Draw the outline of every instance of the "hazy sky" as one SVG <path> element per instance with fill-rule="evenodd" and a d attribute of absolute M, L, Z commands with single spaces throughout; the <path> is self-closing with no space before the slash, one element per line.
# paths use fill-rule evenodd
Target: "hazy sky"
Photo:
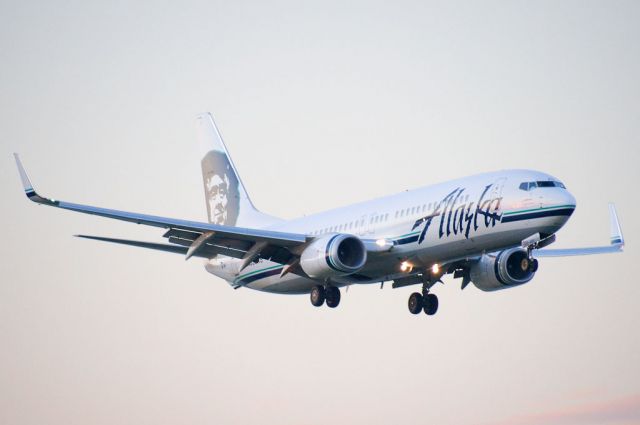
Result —
<path fill-rule="evenodd" d="M 640 108 L 640 3 L 636 1 L 322 2 L 72 2 L 3 1 L 0 6 L 0 184 L 4 238 L 0 252 L 0 424 L 390 424 L 640 424 L 640 287 L 634 266 L 640 262 L 638 212 Z M 11 153 L 18 150 L 39 192 L 65 200 L 172 217 L 206 220 L 194 124 L 197 112 L 212 111 L 255 204 L 265 212 L 289 218 L 464 175 L 505 168 L 534 168 L 558 176 L 578 199 L 578 210 L 558 236 L 557 248 L 608 243 L 607 201 L 617 204 L 628 247 L 623 255 L 543 260 L 535 280 L 520 288 L 487 294 L 448 278 L 439 288 L 440 310 L 435 317 L 411 316 L 405 304 L 413 288 L 352 287 L 336 310 L 312 308 L 307 296 L 279 296 L 242 289 L 234 291 L 223 281 L 207 274 L 197 259 L 72 238 L 79 233 L 159 241 L 162 231 L 30 204 L 23 195 Z"/>

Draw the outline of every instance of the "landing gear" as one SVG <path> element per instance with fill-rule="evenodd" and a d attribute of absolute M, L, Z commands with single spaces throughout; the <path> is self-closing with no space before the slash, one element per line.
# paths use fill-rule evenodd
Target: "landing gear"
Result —
<path fill-rule="evenodd" d="M 433 315 L 437 312 L 439 304 L 438 297 L 434 294 L 429 293 L 429 290 L 425 284 L 423 287 L 422 293 L 415 292 L 410 295 L 408 302 L 408 306 L 410 313 L 414 314 L 418 314 L 422 311 L 428 315 Z"/>
<path fill-rule="evenodd" d="M 419 293 L 416 292 L 411 294 L 409 298 L 408 305 L 409 311 L 413 314 L 418 314 L 422 311 L 423 307 L 423 296 Z"/>
<path fill-rule="evenodd" d="M 325 291 L 326 295 L 326 305 L 331 308 L 334 308 L 338 306 L 340 302 L 341 296 L 340 289 L 334 286 L 328 286 Z"/>
<path fill-rule="evenodd" d="M 439 304 L 438 297 L 434 294 L 429 293 L 424 297 L 423 304 L 424 313 L 428 315 L 433 315 L 437 312 Z"/>
<path fill-rule="evenodd" d="M 319 307 L 323 305 L 325 301 L 325 290 L 323 286 L 317 285 L 311 289 L 310 296 L 310 300 L 312 305 L 316 307 Z"/>
<path fill-rule="evenodd" d="M 534 273 L 538 270 L 538 261 L 537 259 L 533 259 L 530 261 L 529 268 L 529 272 Z"/>
<path fill-rule="evenodd" d="M 322 306 L 326 300 L 326 305 L 331 308 L 337 307 L 340 303 L 341 295 L 339 288 L 330 285 L 325 287 L 320 285 L 315 285 L 317 286 L 312 287 L 310 294 L 310 300 L 312 305 L 316 307 Z"/>

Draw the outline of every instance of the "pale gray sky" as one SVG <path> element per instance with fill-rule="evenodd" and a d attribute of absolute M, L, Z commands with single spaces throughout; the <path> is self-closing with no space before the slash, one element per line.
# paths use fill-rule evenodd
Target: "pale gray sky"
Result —
<path fill-rule="evenodd" d="M 423 423 L 446 424 L 628 424 L 640 422 L 640 335 L 638 328 L 640 289 L 634 267 L 640 262 L 637 194 L 640 122 L 640 4 L 635 1 L 323 2 L 102 2 L 2 1 L 0 8 L 0 188 L 4 234 L 0 256 L 0 423 L 15 424 L 356 424 Z M 543 260 L 537 277 L 526 286 L 490 295 L 450 280 L 436 290 L 442 305 L 435 318 L 410 316 L 405 301 L 413 288 L 379 290 L 375 286 L 351 288 L 337 310 L 312 308 L 306 296 L 279 296 L 234 289 L 204 271 L 200 262 L 166 254 L 72 238 L 80 233 L 160 241 L 160 231 L 36 206 L 24 199 L 11 153 L 18 150 L 39 191 L 61 199 L 166 216 L 204 220 L 206 215 L 194 130 L 195 114 L 212 111 L 254 201 L 263 211 L 289 218 L 480 171 L 525 167 L 548 172 L 563 180 L 578 200 L 578 210 L 558 236 L 558 248 L 608 242 L 607 201 L 617 204 L 628 247 L 623 255 Z"/>

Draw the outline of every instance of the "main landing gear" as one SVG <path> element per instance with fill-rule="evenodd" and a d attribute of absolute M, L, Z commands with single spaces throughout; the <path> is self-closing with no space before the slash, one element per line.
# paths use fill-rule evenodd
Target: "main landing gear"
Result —
<path fill-rule="evenodd" d="M 310 300 L 312 305 L 318 307 L 322 306 L 326 302 L 327 307 L 333 308 L 337 307 L 340 303 L 341 295 L 339 288 L 329 285 L 325 287 L 320 285 L 316 285 L 311 289 L 310 296 Z"/>
<path fill-rule="evenodd" d="M 433 315 L 437 312 L 439 303 L 436 295 L 429 293 L 429 289 L 424 285 L 421 293 L 415 292 L 411 294 L 408 301 L 408 305 L 409 311 L 413 314 L 418 314 L 422 311 L 428 315 Z"/>

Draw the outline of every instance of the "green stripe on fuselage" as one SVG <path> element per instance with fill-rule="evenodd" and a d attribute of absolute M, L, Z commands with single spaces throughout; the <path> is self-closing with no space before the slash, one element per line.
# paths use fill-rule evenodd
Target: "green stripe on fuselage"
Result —
<path fill-rule="evenodd" d="M 575 205 L 560 205 L 558 206 L 542 207 L 530 209 L 520 210 L 511 211 L 502 213 L 505 216 L 534 212 L 539 211 L 556 209 L 569 208 L 575 208 Z"/>
<path fill-rule="evenodd" d="M 257 270 L 253 271 L 237 277 L 234 281 L 235 282 L 236 282 L 250 276 L 252 276 L 258 273 L 266 271 L 275 269 L 276 268 L 281 267 L 283 266 L 279 264 L 277 265 L 276 265 Z"/>

